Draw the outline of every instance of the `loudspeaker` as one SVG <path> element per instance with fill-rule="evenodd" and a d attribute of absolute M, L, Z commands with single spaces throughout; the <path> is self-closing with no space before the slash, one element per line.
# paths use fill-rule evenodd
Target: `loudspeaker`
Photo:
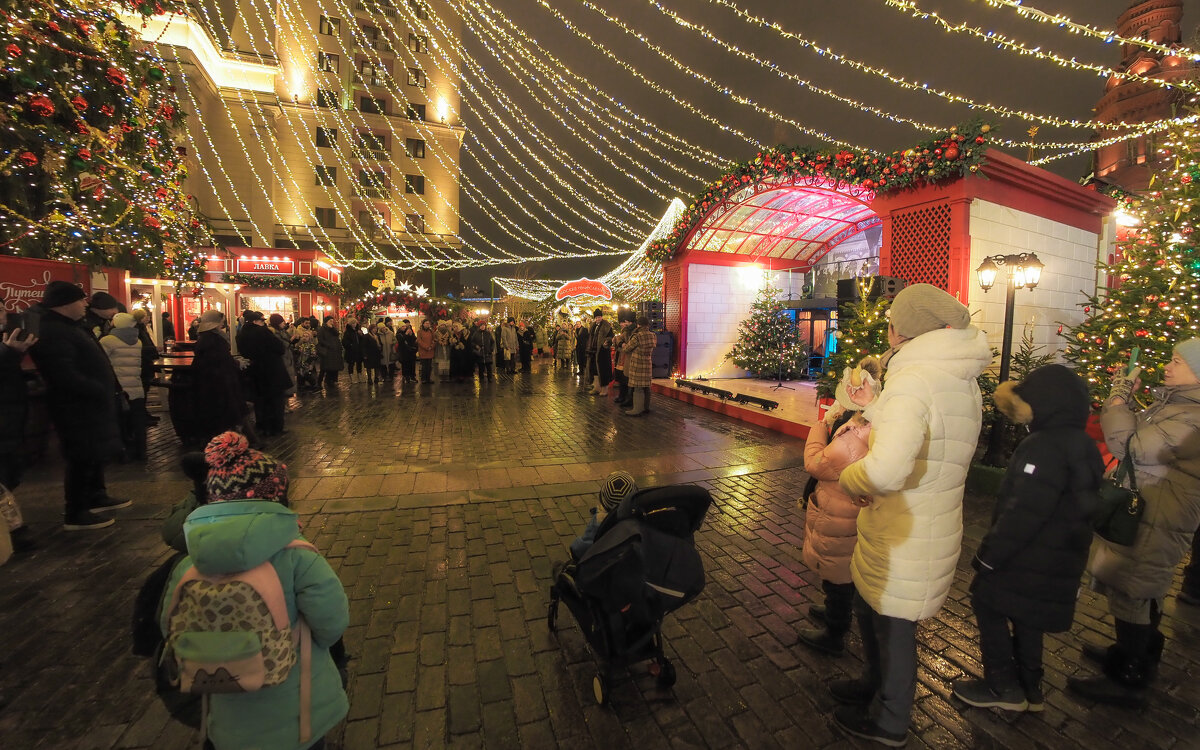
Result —
<path fill-rule="evenodd" d="M 906 281 L 897 277 L 883 276 L 875 276 L 870 279 L 868 298 L 873 300 L 882 297 L 893 298 L 906 286 Z M 837 280 L 837 298 L 839 306 L 848 303 L 856 301 L 859 297 L 859 278 L 854 278 Z"/>

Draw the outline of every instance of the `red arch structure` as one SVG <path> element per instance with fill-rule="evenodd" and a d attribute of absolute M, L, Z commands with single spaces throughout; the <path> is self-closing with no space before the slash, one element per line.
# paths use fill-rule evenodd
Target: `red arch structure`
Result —
<path fill-rule="evenodd" d="M 712 205 L 684 237 L 673 257 L 664 263 L 665 327 L 674 334 L 676 372 L 686 375 L 699 374 L 688 367 L 689 317 L 706 305 L 720 304 L 708 298 L 701 303 L 690 299 L 689 269 L 697 265 L 731 267 L 756 265 L 776 271 L 811 269 L 836 246 L 871 227 L 882 227 L 879 273 L 940 286 L 967 304 L 973 277 L 973 256 L 1003 251 L 1003 233 L 979 223 L 973 234 L 972 206 L 977 200 L 1012 211 L 1014 222 L 1046 221 L 1046 227 L 1074 228 L 1103 238 L 1105 223 L 1116 205 L 1111 198 L 992 149 L 976 175 L 880 194 L 860 185 L 835 184 L 820 176 L 789 177 L 752 183 Z M 1076 266 L 1098 259 L 1072 259 Z M 1027 230 L 1021 241 L 1029 242 Z"/>

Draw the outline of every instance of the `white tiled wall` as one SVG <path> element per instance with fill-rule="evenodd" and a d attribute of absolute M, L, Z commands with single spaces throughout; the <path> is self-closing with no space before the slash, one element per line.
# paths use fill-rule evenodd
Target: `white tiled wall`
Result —
<path fill-rule="evenodd" d="M 1079 322 L 1084 314 L 1081 305 L 1096 288 L 1096 261 L 1107 256 L 1112 240 L 1111 231 L 1108 227 L 1099 235 L 997 204 L 977 199 L 971 203 L 970 223 L 972 276 L 969 297 L 974 324 L 985 330 L 996 349 L 1001 349 L 1006 295 L 1004 275 L 998 276 L 995 286 L 986 294 L 979 288 L 974 271 L 987 255 L 1034 252 L 1045 266 L 1039 285 L 1033 290 L 1021 289 L 1016 292 L 1012 352 L 1018 351 L 1025 326 L 1032 323 L 1035 344 L 1045 347 L 1042 353 L 1061 350 L 1063 341 L 1057 334 L 1059 323 L 1065 328 Z"/>
<path fill-rule="evenodd" d="M 750 316 L 751 306 L 763 281 L 763 274 L 752 266 L 734 267 L 693 264 L 687 267 L 688 293 L 686 375 L 691 376 L 708 373 L 708 377 L 737 377 L 746 375 L 745 371 L 724 360 L 736 341 L 740 322 Z"/>

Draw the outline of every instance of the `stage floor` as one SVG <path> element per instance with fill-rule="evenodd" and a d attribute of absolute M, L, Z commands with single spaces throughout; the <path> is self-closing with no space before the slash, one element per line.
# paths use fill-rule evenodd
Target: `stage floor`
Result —
<path fill-rule="evenodd" d="M 745 421 L 798 437 L 807 437 L 809 426 L 817 421 L 818 410 L 815 381 L 784 381 L 785 388 L 775 389 L 776 382 L 749 378 L 722 378 L 694 382 L 731 392 L 776 401 L 780 407 L 768 411 L 756 405 L 742 405 L 677 386 L 672 379 L 654 379 L 652 389 L 656 393 L 683 401 Z"/>

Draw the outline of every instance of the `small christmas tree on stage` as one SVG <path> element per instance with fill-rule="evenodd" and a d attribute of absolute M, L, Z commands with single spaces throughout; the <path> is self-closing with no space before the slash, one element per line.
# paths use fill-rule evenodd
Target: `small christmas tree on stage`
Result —
<path fill-rule="evenodd" d="M 1126 208 L 1141 220 L 1120 247 L 1123 257 L 1114 265 L 1101 267 L 1108 272 L 1109 288 L 1090 300 L 1084 308 L 1085 321 L 1063 333 L 1068 342 L 1064 356 L 1088 382 L 1096 406 L 1105 398 L 1114 374 L 1128 365 L 1133 347 L 1139 348 L 1143 386 L 1160 385 L 1165 364 L 1171 360 L 1174 343 L 1200 335 L 1200 208 L 1200 139 L 1183 125 L 1171 132 L 1159 149 L 1164 168 L 1151 180 L 1150 192 L 1141 199 L 1126 198 Z"/>
<path fill-rule="evenodd" d="M 122 23 L 117 13 L 121 5 L 95 0 L 0 0 L 0 122 L 6 135 L 0 149 L 0 253 L 129 268 L 139 275 L 167 275 L 182 281 L 199 281 L 204 273 L 192 248 L 213 245 L 207 229 L 181 185 L 187 171 L 174 143 L 182 118 L 164 64 L 143 50 L 136 31 Z M 127 0 L 124 4 L 144 17 L 169 12 L 155 0 Z"/>
<path fill-rule="evenodd" d="M 751 317 L 739 324 L 739 338 L 733 349 L 725 358 L 760 377 L 794 379 L 807 370 L 808 354 L 804 344 L 800 341 L 798 328 L 779 300 L 781 290 L 775 287 L 768 281 L 760 291 L 751 307 Z"/>
<path fill-rule="evenodd" d="M 883 355 L 889 348 L 887 333 L 888 327 L 887 311 L 892 300 L 881 296 L 869 300 L 870 278 L 856 280 L 858 295 L 855 301 L 842 305 L 839 314 L 837 331 L 829 334 L 837 337 L 836 350 L 826 355 L 823 371 L 817 387 L 818 396 L 832 399 L 845 367 L 853 367 L 866 355 Z"/>

